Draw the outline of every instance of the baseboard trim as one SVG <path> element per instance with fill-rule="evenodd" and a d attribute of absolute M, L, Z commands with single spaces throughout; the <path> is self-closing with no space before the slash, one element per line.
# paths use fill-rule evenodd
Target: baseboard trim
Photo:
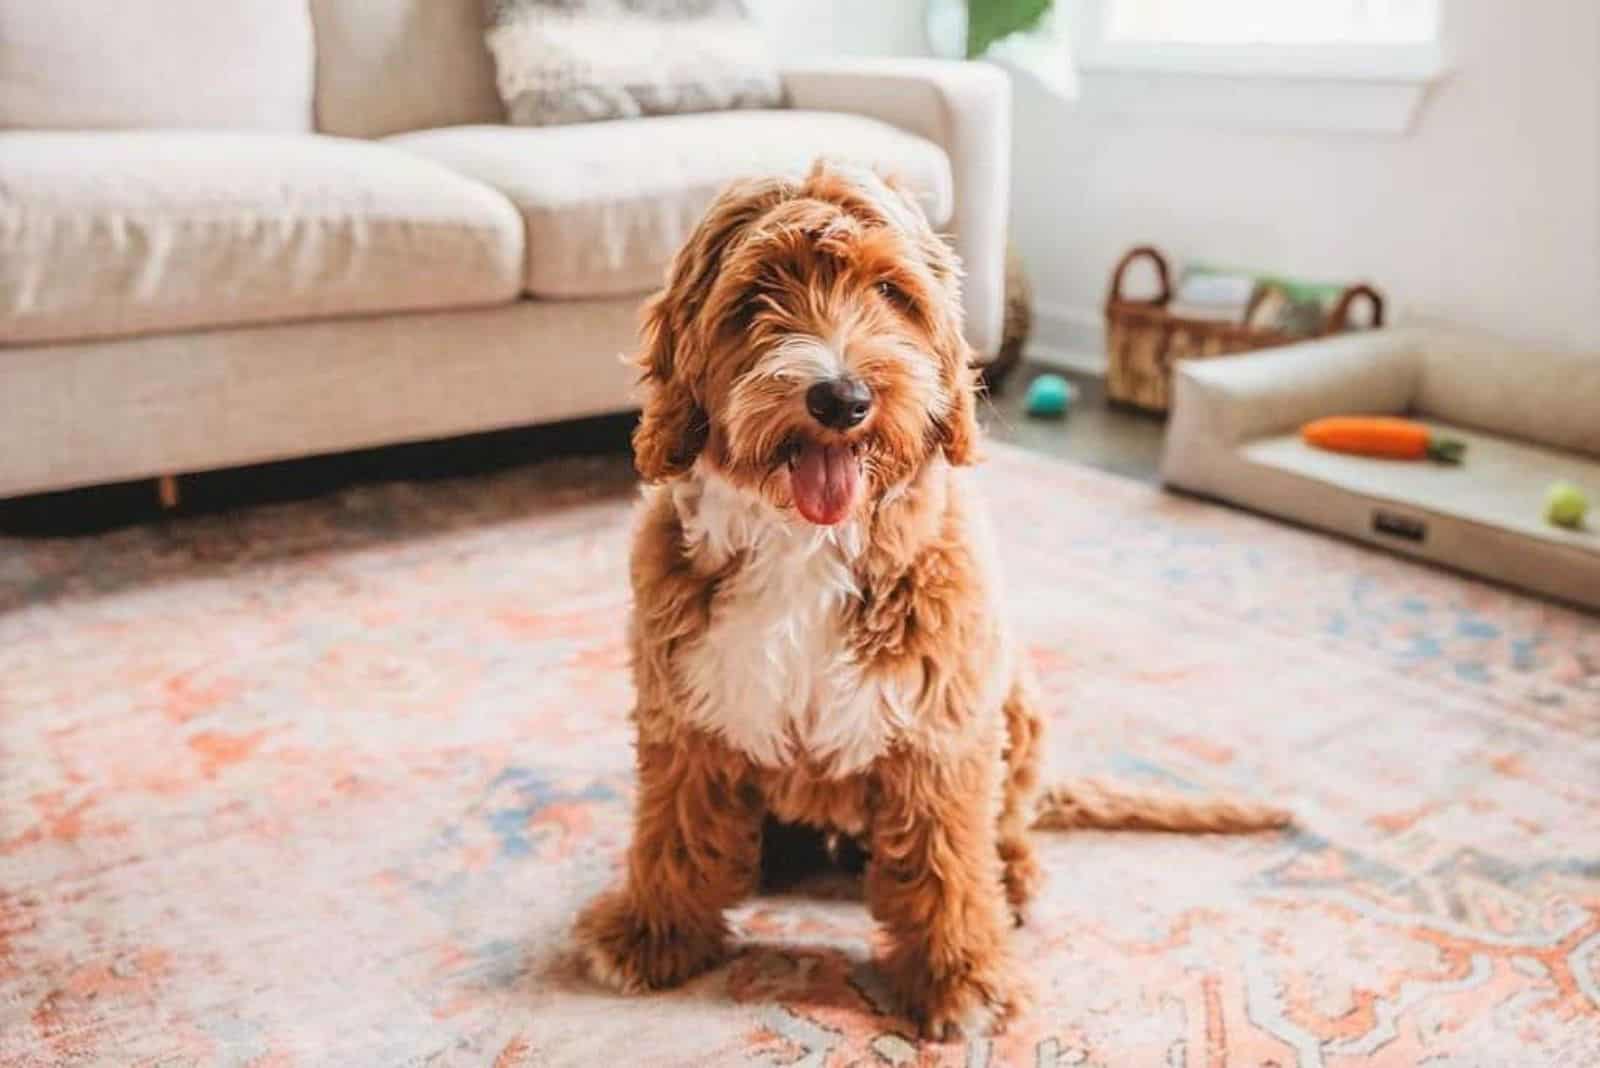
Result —
<path fill-rule="evenodd" d="M 1034 307 L 1034 330 L 1027 347 L 1028 358 L 1048 366 L 1101 376 L 1106 373 L 1105 336 L 1102 314 L 1097 310 L 1066 305 L 1039 302 Z"/>

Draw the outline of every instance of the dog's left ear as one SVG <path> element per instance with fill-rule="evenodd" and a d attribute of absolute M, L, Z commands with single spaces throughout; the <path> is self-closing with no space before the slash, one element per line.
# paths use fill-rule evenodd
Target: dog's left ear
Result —
<path fill-rule="evenodd" d="M 963 269 L 959 258 L 948 241 L 933 231 L 918 207 L 916 216 L 923 221 L 914 234 L 919 251 L 938 286 L 944 291 L 943 318 L 937 329 L 936 344 L 941 358 L 944 389 L 949 400 L 949 409 L 938 421 L 942 447 L 948 461 L 954 465 L 969 465 L 977 462 L 981 433 L 976 414 L 977 397 L 980 387 L 973 349 L 965 339 L 962 290 Z M 898 192 L 915 209 L 916 203 L 908 192 Z"/>
<path fill-rule="evenodd" d="M 882 178 L 885 191 L 878 201 L 883 214 L 911 238 L 937 285 L 944 291 L 944 320 L 939 326 L 936 343 L 943 366 L 944 389 L 951 405 L 937 422 L 941 446 L 949 463 L 967 466 L 977 461 L 980 432 L 976 414 L 978 384 L 973 351 L 964 338 L 961 289 L 962 271 L 960 260 L 947 240 L 934 231 L 919 200 L 907 184 L 891 174 Z"/>
<path fill-rule="evenodd" d="M 976 413 L 976 400 L 978 389 L 978 375 L 971 362 L 971 349 L 963 340 L 957 345 L 955 357 L 946 386 L 950 400 L 950 408 L 938 421 L 938 428 L 944 453 L 950 464 L 961 466 L 973 464 L 979 459 L 978 448 L 981 434 Z"/>

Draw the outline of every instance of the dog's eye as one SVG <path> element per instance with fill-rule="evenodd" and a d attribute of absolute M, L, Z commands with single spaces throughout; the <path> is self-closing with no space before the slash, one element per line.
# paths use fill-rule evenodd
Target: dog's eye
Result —
<path fill-rule="evenodd" d="M 910 306 L 910 299 L 904 290 L 891 281 L 885 280 L 878 282 L 876 287 L 880 295 L 891 303 L 901 308 L 906 308 Z"/>

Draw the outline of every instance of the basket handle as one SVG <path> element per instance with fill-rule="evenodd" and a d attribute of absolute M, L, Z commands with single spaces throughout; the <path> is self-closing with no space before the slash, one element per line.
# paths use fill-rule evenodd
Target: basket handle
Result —
<path fill-rule="evenodd" d="M 1328 317 L 1325 332 L 1330 334 L 1344 331 L 1348 326 L 1349 315 L 1355 303 L 1359 300 L 1365 299 L 1370 305 L 1372 313 L 1372 328 L 1379 328 L 1384 325 L 1385 313 L 1385 303 L 1381 294 L 1371 286 L 1364 283 L 1348 288 L 1343 292 Z"/>
<path fill-rule="evenodd" d="M 1169 267 L 1161 252 L 1152 246 L 1140 246 L 1132 249 L 1124 255 L 1118 263 L 1113 274 L 1107 303 L 1117 303 L 1123 301 L 1122 286 L 1126 272 L 1135 261 L 1142 258 L 1151 260 L 1157 272 L 1160 286 L 1160 294 L 1155 303 L 1164 305 L 1169 302 L 1171 295 Z"/>

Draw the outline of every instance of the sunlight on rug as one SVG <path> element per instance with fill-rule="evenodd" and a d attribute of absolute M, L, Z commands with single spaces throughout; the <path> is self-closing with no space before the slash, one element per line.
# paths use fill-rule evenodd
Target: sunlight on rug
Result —
<path fill-rule="evenodd" d="M 1431 1066 L 1600 1065 L 1600 620 L 1300 530 L 995 446 L 983 478 L 1000 530 L 1013 607 L 1053 712 L 1052 770 L 1278 799 L 1297 811 L 1297 831 L 1245 840 L 1094 834 L 1044 836 L 1049 887 L 1016 945 L 1035 981 L 1036 1009 L 995 1042 L 916 1049 L 887 1007 L 867 955 L 871 926 L 849 894 L 757 900 L 734 914 L 744 952 L 679 992 L 620 1000 L 577 979 L 566 951 L 573 911 L 608 880 L 626 839 L 631 794 L 624 628 L 631 479 L 621 461 L 566 462 L 475 479 L 360 489 L 334 498 L 75 540 L 0 541 L 0 1065 L 788 1065 Z"/>

